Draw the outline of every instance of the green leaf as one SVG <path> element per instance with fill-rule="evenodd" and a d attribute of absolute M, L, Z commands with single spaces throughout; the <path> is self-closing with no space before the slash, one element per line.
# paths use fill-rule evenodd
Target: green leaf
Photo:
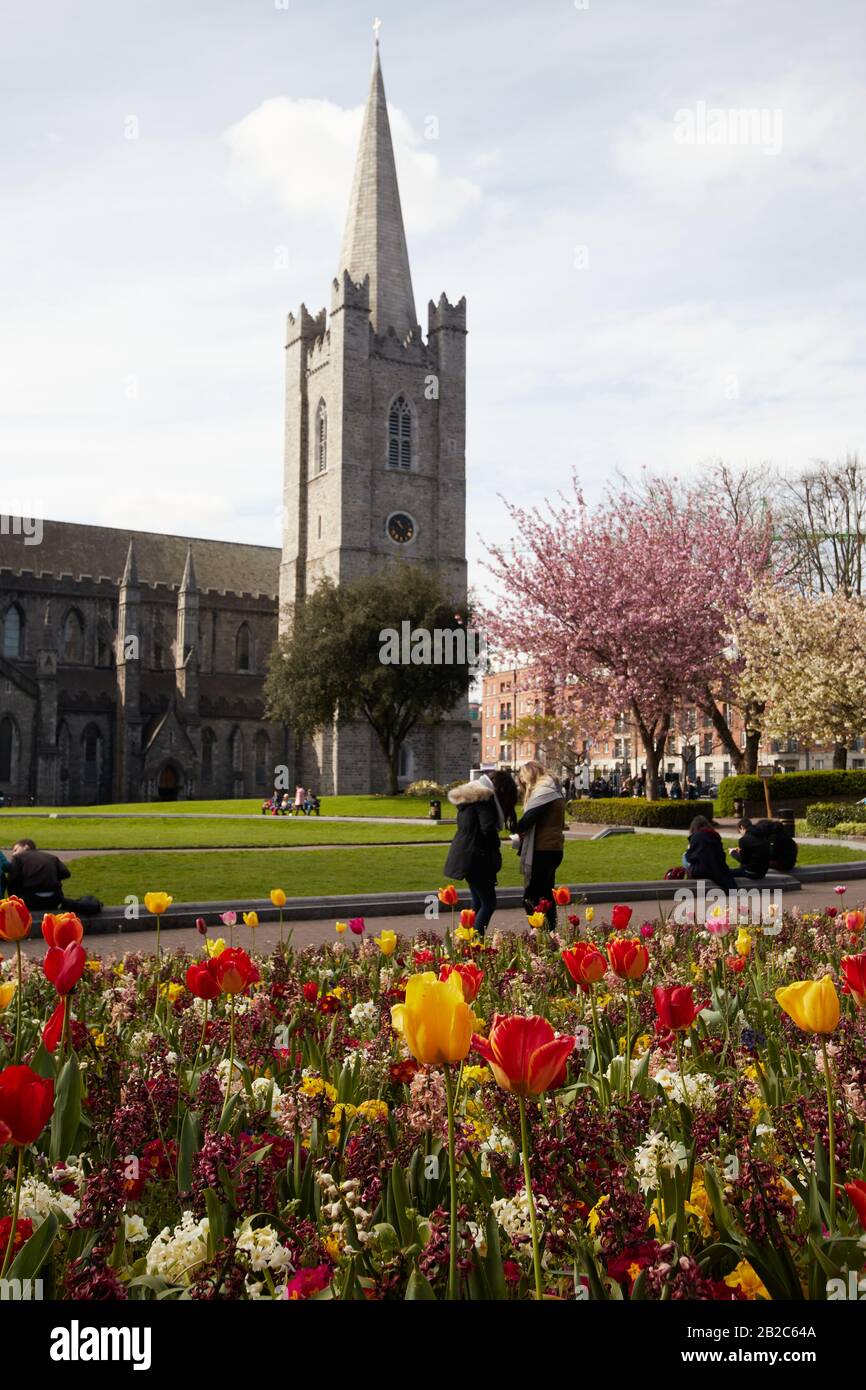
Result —
<path fill-rule="evenodd" d="M 30 1279 L 35 1278 L 47 1257 L 59 1229 L 59 1222 L 55 1213 L 50 1213 L 21 1249 L 8 1270 L 7 1279 Z"/>
<path fill-rule="evenodd" d="M 62 1066 L 55 1090 L 55 1102 L 52 1120 L 49 1153 L 52 1162 L 56 1163 L 67 1158 L 72 1151 L 81 1116 L 81 1083 L 77 1056 L 73 1051 Z"/>
<path fill-rule="evenodd" d="M 182 1121 L 178 1151 L 177 1186 L 179 1194 L 189 1192 L 192 1186 L 192 1166 L 194 1157 L 201 1147 L 202 1135 L 198 1114 L 186 1110 Z"/>
<path fill-rule="evenodd" d="M 498 1224 L 492 1211 L 488 1211 L 486 1223 L 486 1236 L 487 1250 L 484 1260 L 485 1272 L 492 1299 L 502 1301 L 507 1299 L 507 1288 L 503 1268 Z"/>
<path fill-rule="evenodd" d="M 405 1298 L 406 1301 L 436 1301 L 436 1295 L 429 1280 L 414 1266 L 407 1282 Z"/>

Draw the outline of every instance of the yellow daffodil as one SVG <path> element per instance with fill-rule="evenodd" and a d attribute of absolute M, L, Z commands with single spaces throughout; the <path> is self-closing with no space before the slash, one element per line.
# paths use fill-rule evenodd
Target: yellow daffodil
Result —
<path fill-rule="evenodd" d="M 101 1049 L 105 1047 L 107 1043 L 107 1037 L 105 1032 L 95 1028 L 91 1030 L 91 1035 L 95 1046 L 99 1049 Z"/>
<path fill-rule="evenodd" d="M 780 1006 L 793 1020 L 797 1027 L 806 1032 L 825 1034 L 833 1032 L 839 1023 L 840 1013 L 840 1003 L 833 981 L 828 975 L 817 981 L 799 981 L 775 990 L 775 997 Z"/>
<path fill-rule="evenodd" d="M 341 935 L 345 933 L 347 929 L 347 922 L 337 921 L 335 924 L 335 929 L 338 935 Z"/>
<path fill-rule="evenodd" d="M 748 1261 L 743 1260 L 724 1279 L 725 1284 L 732 1288 L 740 1287 L 746 1295 L 749 1300 L 755 1300 L 759 1298 L 771 1300 L 771 1296 L 758 1275 Z"/>
<path fill-rule="evenodd" d="M 477 1020 L 465 1001 L 460 974 L 454 971 L 442 982 L 432 971 L 410 976 L 406 989 L 405 1002 L 392 1006 L 391 1017 L 393 1027 L 403 1038 L 415 1059 L 425 1065 L 461 1062 L 468 1053 Z"/>
<path fill-rule="evenodd" d="M 270 899 L 273 905 L 279 908 L 285 906 L 287 900 L 286 895 L 282 889 L 272 889 L 270 892 Z"/>
<path fill-rule="evenodd" d="M 383 930 L 380 934 L 378 938 L 374 938 L 383 956 L 391 956 L 397 947 L 397 934 L 390 930 Z"/>
<path fill-rule="evenodd" d="M 454 935 L 455 939 L 466 944 L 474 944 L 478 939 L 477 934 L 474 927 L 468 927 L 460 926 L 455 929 Z"/>
<path fill-rule="evenodd" d="M 226 941 L 222 938 L 211 939 L 205 937 L 204 944 L 204 948 L 209 957 L 213 958 L 221 954 L 226 948 Z"/>
<path fill-rule="evenodd" d="M 599 1199 L 589 1213 L 586 1219 L 586 1223 L 590 1234 L 594 1234 L 600 1221 L 601 1209 L 609 1200 L 608 1195 L 603 1195 Z"/>
<path fill-rule="evenodd" d="M 86 961 L 85 965 L 88 970 L 95 973 L 100 971 L 102 963 L 99 958 L 94 958 Z"/>
<path fill-rule="evenodd" d="M 145 894 L 144 901 L 147 911 L 154 915 L 162 915 L 173 902 L 173 897 L 163 892 L 150 892 Z"/>
<path fill-rule="evenodd" d="M 170 1002 L 174 1002 L 184 991 L 184 985 L 178 982 L 167 982 L 160 985 L 159 989 L 161 997 L 167 997 Z"/>

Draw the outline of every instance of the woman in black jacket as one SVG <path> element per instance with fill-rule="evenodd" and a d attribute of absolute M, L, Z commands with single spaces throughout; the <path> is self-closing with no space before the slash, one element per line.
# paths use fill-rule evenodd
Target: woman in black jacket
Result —
<path fill-rule="evenodd" d="M 466 879 L 475 913 L 475 931 L 482 936 L 497 906 L 496 881 L 502 862 L 500 842 L 500 833 L 503 828 L 514 829 L 517 788 L 509 773 L 496 771 L 454 788 L 449 794 L 449 799 L 457 808 L 457 826 L 444 867 L 447 878 Z"/>
<path fill-rule="evenodd" d="M 798 854 L 798 845 L 783 823 L 778 821 L 766 822 L 769 827 L 769 867 L 774 870 L 788 874 L 796 865 Z"/>
<path fill-rule="evenodd" d="M 697 816 L 691 821 L 688 845 L 684 858 L 684 863 L 692 878 L 709 880 L 725 891 L 736 889 L 736 880 L 726 860 L 723 842 L 710 821 L 705 816 Z"/>

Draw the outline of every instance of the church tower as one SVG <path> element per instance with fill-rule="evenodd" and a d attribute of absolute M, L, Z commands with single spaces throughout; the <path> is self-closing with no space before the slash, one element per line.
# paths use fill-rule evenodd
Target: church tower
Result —
<path fill-rule="evenodd" d="M 304 305 L 287 319 L 283 555 L 280 579 L 280 630 L 290 628 L 293 610 L 325 575 L 339 583 L 370 573 L 399 558 L 437 569 L 457 602 L 466 597 L 465 504 L 466 299 L 452 305 L 444 295 L 429 304 L 426 342 L 416 312 L 392 141 L 377 41 L 341 252 L 329 306 L 313 318 Z M 302 749 L 295 778 L 330 795 L 384 788 L 384 768 L 374 736 L 366 727 L 339 725 Z M 435 730 L 418 733 L 408 754 L 404 781 L 427 776 L 443 782 L 469 775 L 470 729 L 463 709 Z"/>

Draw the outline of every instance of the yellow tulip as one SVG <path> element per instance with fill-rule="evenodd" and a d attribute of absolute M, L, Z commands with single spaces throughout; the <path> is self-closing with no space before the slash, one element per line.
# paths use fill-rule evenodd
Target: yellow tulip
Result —
<path fill-rule="evenodd" d="M 535 912 L 527 917 L 529 926 L 534 929 L 537 929 L 541 927 L 545 924 L 546 919 L 544 914 L 540 912 Z"/>
<path fill-rule="evenodd" d="M 10 981 L 0 985 L 0 1011 L 5 1010 L 12 1001 L 15 995 L 16 989 L 16 982 Z"/>
<path fill-rule="evenodd" d="M 347 923 L 345 922 L 339 921 L 335 923 L 335 928 L 336 932 L 340 935 L 344 934 L 347 929 Z"/>
<path fill-rule="evenodd" d="M 172 896 L 162 892 L 150 892 L 145 894 L 144 899 L 145 906 L 148 912 L 158 916 L 166 911 L 173 901 Z"/>
<path fill-rule="evenodd" d="M 383 930 L 378 938 L 376 938 L 376 942 L 382 954 L 389 957 L 395 951 L 397 944 L 397 934 L 389 930 Z"/>
<path fill-rule="evenodd" d="M 259 924 L 259 919 L 257 914 L 254 910 L 250 912 L 242 914 L 243 920 L 246 926 L 250 928 L 256 928 Z"/>
<path fill-rule="evenodd" d="M 594 907 L 588 906 L 585 910 L 584 915 L 586 923 L 591 923 L 594 919 Z"/>
<path fill-rule="evenodd" d="M 226 948 L 226 943 L 224 939 L 220 938 L 215 939 L 205 938 L 203 943 L 205 951 L 210 958 L 215 957 L 221 954 Z"/>
<path fill-rule="evenodd" d="M 426 1066 L 461 1062 L 468 1053 L 477 1020 L 464 999 L 462 982 L 459 973 L 453 971 L 443 983 L 432 971 L 411 975 L 407 983 L 405 1003 L 392 1006 L 391 1017 L 393 1028 L 402 1036 L 415 1059 Z"/>
<path fill-rule="evenodd" d="M 270 891 L 270 899 L 273 905 L 281 908 L 285 905 L 287 900 L 286 895 L 281 889 L 274 889 Z"/>
<path fill-rule="evenodd" d="M 799 981 L 777 989 L 775 995 L 777 1002 L 802 1031 L 821 1034 L 832 1033 L 840 1021 L 840 1003 L 833 981 L 828 975 L 817 981 Z"/>
<path fill-rule="evenodd" d="M 757 1273 L 747 1261 L 740 1261 L 731 1273 L 724 1277 L 725 1284 L 732 1288 L 740 1288 L 746 1295 L 749 1300 L 763 1299 L 771 1301 L 771 1296 Z"/>
<path fill-rule="evenodd" d="M 751 935 L 748 931 L 741 927 L 738 932 L 738 935 L 735 944 L 735 949 L 740 956 L 746 957 L 750 954 L 752 946 L 752 939 Z"/>

